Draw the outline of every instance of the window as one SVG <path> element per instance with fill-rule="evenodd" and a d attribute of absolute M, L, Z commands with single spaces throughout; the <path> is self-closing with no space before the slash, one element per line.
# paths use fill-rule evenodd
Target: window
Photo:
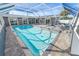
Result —
<path fill-rule="evenodd" d="M 39 24 L 39 18 L 36 18 L 36 24 Z"/>
<path fill-rule="evenodd" d="M 45 24 L 45 18 L 40 18 L 40 24 Z"/>
<path fill-rule="evenodd" d="M 10 19 L 11 26 L 12 25 L 17 25 L 17 23 L 16 19 Z"/>
<path fill-rule="evenodd" d="M 35 18 L 28 18 L 29 24 L 35 24 Z"/>
<path fill-rule="evenodd" d="M 27 19 L 23 19 L 23 24 L 27 24 Z"/>
<path fill-rule="evenodd" d="M 46 24 L 50 24 L 50 19 L 46 19 Z"/>
<path fill-rule="evenodd" d="M 22 22 L 22 18 L 20 17 L 16 18 L 18 19 L 19 26 L 20 25 L 24 24 Z"/>

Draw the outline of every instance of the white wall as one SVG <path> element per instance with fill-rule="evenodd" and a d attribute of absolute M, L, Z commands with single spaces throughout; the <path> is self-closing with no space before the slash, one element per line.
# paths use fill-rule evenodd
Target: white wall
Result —
<path fill-rule="evenodd" d="M 74 32 L 72 45 L 71 48 L 71 54 L 79 55 L 79 39 L 76 34 L 75 32 Z"/>
<path fill-rule="evenodd" d="M 76 31 L 77 28 L 79 24 L 79 18 L 76 25 L 76 26 L 74 30 L 73 40 L 72 43 L 71 50 L 71 54 L 79 55 L 79 36 L 77 32 Z"/>

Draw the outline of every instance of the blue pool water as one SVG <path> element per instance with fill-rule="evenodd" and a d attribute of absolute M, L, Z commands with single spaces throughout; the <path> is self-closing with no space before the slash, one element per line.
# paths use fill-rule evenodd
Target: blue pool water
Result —
<path fill-rule="evenodd" d="M 54 31 L 52 32 L 48 29 L 47 28 L 43 28 L 35 26 L 27 25 L 22 25 L 16 26 L 18 25 L 14 26 L 13 27 L 13 31 L 16 32 L 17 36 L 24 42 L 25 46 L 29 48 L 29 49 L 33 55 L 38 55 L 36 56 L 41 55 L 42 55 L 43 52 L 47 49 L 51 42 L 52 43 L 53 43 L 55 39 L 58 34 L 59 33 L 55 31 L 54 33 Z"/>

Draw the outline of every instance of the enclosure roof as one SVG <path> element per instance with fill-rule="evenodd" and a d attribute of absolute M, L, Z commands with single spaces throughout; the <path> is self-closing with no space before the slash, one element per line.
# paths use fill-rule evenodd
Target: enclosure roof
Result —
<path fill-rule="evenodd" d="M 68 10 L 74 15 L 76 15 L 77 12 L 79 12 L 79 3 L 63 3 L 63 7 Z"/>
<path fill-rule="evenodd" d="M 78 13 L 79 8 L 79 4 L 77 3 L 25 3 L 21 4 L 15 4 L 15 8 L 9 12 L 12 14 L 12 13 L 15 14 L 20 14 L 34 16 L 40 16 L 53 15 L 58 15 L 65 9 L 69 10 L 73 15 L 76 15 L 77 11 Z"/>

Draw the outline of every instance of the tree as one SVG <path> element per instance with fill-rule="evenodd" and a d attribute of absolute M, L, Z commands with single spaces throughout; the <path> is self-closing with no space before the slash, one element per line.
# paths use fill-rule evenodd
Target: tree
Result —
<path fill-rule="evenodd" d="M 70 18 L 66 15 L 70 14 L 68 10 L 63 10 L 65 11 L 62 11 L 60 15 L 64 17 L 60 18 L 65 20 Z"/>
<path fill-rule="evenodd" d="M 63 11 L 62 11 L 60 15 L 63 16 L 67 16 L 69 13 L 69 11 L 65 10 Z"/>

